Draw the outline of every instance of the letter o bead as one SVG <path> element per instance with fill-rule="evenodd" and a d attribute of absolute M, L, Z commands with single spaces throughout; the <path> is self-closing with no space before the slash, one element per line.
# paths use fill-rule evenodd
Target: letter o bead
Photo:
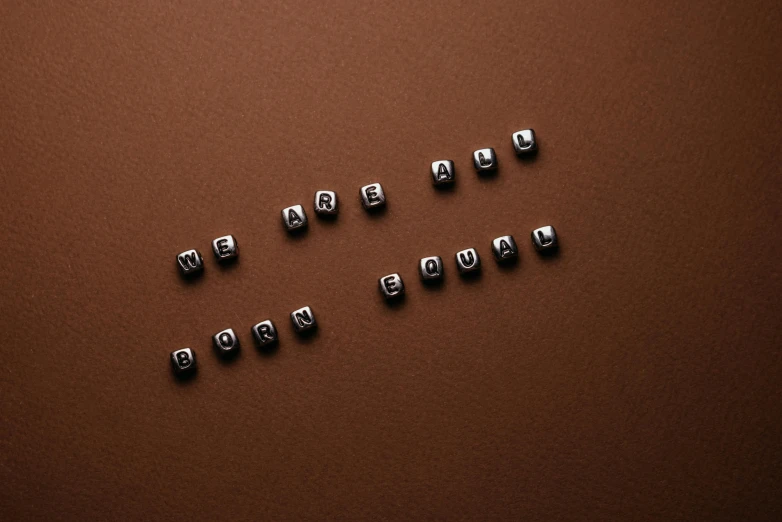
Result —
<path fill-rule="evenodd" d="M 213 345 L 217 353 L 221 357 L 228 358 L 238 354 L 240 347 L 240 343 L 233 329 L 229 328 L 220 332 L 219 332 L 213 336 Z"/>
<path fill-rule="evenodd" d="M 189 348 L 182 349 L 171 352 L 170 357 L 171 362 L 174 373 L 178 376 L 185 376 L 190 375 L 196 371 L 196 360 L 194 351 Z"/>
<path fill-rule="evenodd" d="M 398 273 L 394 273 L 386 276 L 379 279 L 379 286 L 382 293 L 386 299 L 393 299 L 399 297 L 404 294 L 405 288 L 402 279 Z"/>

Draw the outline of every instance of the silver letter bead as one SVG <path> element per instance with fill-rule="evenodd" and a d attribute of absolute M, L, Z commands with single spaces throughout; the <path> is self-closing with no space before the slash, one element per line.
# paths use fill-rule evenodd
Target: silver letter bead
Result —
<path fill-rule="evenodd" d="M 517 155 L 523 155 L 532 153 L 537 151 L 537 146 L 534 129 L 526 129 L 513 133 L 512 138 L 512 142 Z"/>
<path fill-rule="evenodd" d="M 518 256 L 518 248 L 512 235 L 506 235 L 493 239 L 492 246 L 493 253 L 497 261 L 503 261 L 515 258 Z"/>
<path fill-rule="evenodd" d="M 421 277 L 424 281 L 429 281 L 441 279 L 443 276 L 443 266 L 442 259 L 438 256 L 433 256 L 431 257 L 427 257 L 420 259 L 419 265 L 419 269 Z"/>
<path fill-rule="evenodd" d="M 478 173 L 490 172 L 497 169 L 497 160 L 495 152 L 493 148 L 485 148 L 474 151 L 473 156 L 474 167 Z"/>
<path fill-rule="evenodd" d="M 536 250 L 540 252 L 552 251 L 558 248 L 558 241 L 555 229 L 551 226 L 544 226 L 533 231 L 531 235 L 533 244 Z"/>
<path fill-rule="evenodd" d="M 481 265 L 480 258 L 477 252 L 474 248 L 469 248 L 456 253 L 455 257 L 458 270 L 463 274 L 479 270 Z"/>
<path fill-rule="evenodd" d="M 316 213 L 320 215 L 336 215 L 338 212 L 338 201 L 336 192 L 330 191 L 318 191 L 315 193 L 314 208 Z"/>
<path fill-rule="evenodd" d="M 259 348 L 264 348 L 272 345 L 278 341 L 277 331 L 271 320 L 267 320 L 259 323 L 252 327 L 251 331 Z"/>
<path fill-rule="evenodd" d="M 289 207 L 282 210 L 282 217 L 284 225 L 289 232 L 305 228 L 307 227 L 307 217 L 302 205 L 295 205 L 290 207 Z"/>
<path fill-rule="evenodd" d="M 431 167 L 431 173 L 434 185 L 445 185 L 453 183 L 455 174 L 454 163 L 452 160 L 443 160 L 432 162 Z"/>
<path fill-rule="evenodd" d="M 318 327 L 314 315 L 309 305 L 302 308 L 291 313 L 290 315 L 294 328 L 297 333 L 301 333 Z"/>
<path fill-rule="evenodd" d="M 238 245 L 235 239 L 232 235 L 228 235 L 217 238 L 212 241 L 212 246 L 213 252 L 218 261 L 221 262 L 237 258 L 239 252 L 238 249 Z"/>
<path fill-rule="evenodd" d="M 390 299 L 395 298 L 404 294 L 404 284 L 399 274 L 398 273 L 394 273 L 379 279 L 379 283 L 380 289 L 386 299 Z"/>
<path fill-rule="evenodd" d="M 364 208 L 370 210 L 382 207 L 385 205 L 386 201 L 385 195 L 382 187 L 379 183 L 375 183 L 362 187 L 360 190 L 360 194 Z"/>
<path fill-rule="evenodd" d="M 197 250 L 191 249 L 177 255 L 177 264 L 183 276 L 188 276 L 200 273 L 203 269 L 203 260 L 201 254 Z"/>
<path fill-rule="evenodd" d="M 227 358 L 235 355 L 239 352 L 240 346 L 239 341 L 232 328 L 227 329 L 219 332 L 213 336 L 213 345 L 219 356 Z"/>
<path fill-rule="evenodd" d="M 170 357 L 173 370 L 177 376 L 182 376 L 192 374 L 196 369 L 196 361 L 195 354 L 191 348 L 185 348 L 171 352 Z"/>

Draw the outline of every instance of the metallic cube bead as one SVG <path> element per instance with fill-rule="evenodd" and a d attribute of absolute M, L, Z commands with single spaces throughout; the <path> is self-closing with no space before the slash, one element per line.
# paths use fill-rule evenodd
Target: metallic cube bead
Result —
<path fill-rule="evenodd" d="M 518 249 L 515 241 L 512 235 L 506 235 L 494 239 L 492 243 L 492 250 L 497 261 L 504 261 L 518 257 Z"/>
<path fill-rule="evenodd" d="M 489 172 L 496 170 L 498 165 L 496 154 L 493 148 L 485 148 L 474 151 L 473 158 L 474 167 L 478 173 Z"/>
<path fill-rule="evenodd" d="M 330 191 L 318 191 L 315 193 L 314 208 L 316 213 L 320 215 L 336 215 L 338 212 L 338 201 L 336 192 Z"/>
<path fill-rule="evenodd" d="M 480 269 L 481 263 L 480 258 L 477 252 L 474 248 L 469 248 L 456 253 L 455 257 L 458 270 L 462 274 L 476 271 Z"/>
<path fill-rule="evenodd" d="M 537 151 L 537 146 L 534 129 L 527 129 L 516 132 L 512 134 L 512 142 L 517 155 L 523 155 L 532 153 Z"/>
<path fill-rule="evenodd" d="M 306 213 L 301 205 L 295 205 L 284 209 L 281 212 L 284 225 L 289 232 L 292 231 L 306 228 L 308 223 Z"/>
<path fill-rule="evenodd" d="M 360 190 L 360 194 L 364 208 L 368 210 L 383 207 L 386 202 L 386 198 L 382 186 L 378 183 L 363 186 Z"/>
<path fill-rule="evenodd" d="M 262 348 L 272 345 L 278 341 L 278 335 L 275 327 L 271 320 L 265 320 L 253 326 L 251 330 L 254 338 L 258 346 Z"/>
<path fill-rule="evenodd" d="M 201 253 L 194 249 L 193 249 L 177 254 L 177 264 L 182 275 L 188 276 L 200 273 L 203 269 L 203 261 Z"/>
<path fill-rule="evenodd" d="M 212 249 L 215 256 L 219 262 L 237 258 L 239 253 L 238 244 L 233 235 L 228 235 L 217 238 L 212 241 Z"/>
<path fill-rule="evenodd" d="M 404 294 L 405 288 L 402 279 L 398 273 L 394 273 L 379 279 L 379 286 L 381 291 L 386 299 L 390 299 L 395 298 Z"/>
<path fill-rule="evenodd" d="M 545 226 L 534 230 L 531 234 L 533 245 L 538 252 L 551 251 L 558 248 L 558 241 L 555 229 L 551 226 Z"/>
<path fill-rule="evenodd" d="M 453 183 L 455 178 L 454 162 L 451 160 L 442 160 L 438 161 L 432 162 L 431 167 L 431 173 L 434 185 L 445 185 Z"/>
<path fill-rule="evenodd" d="M 228 357 L 236 355 L 240 348 L 240 343 L 233 329 L 229 328 L 220 332 L 219 332 L 213 336 L 213 345 L 218 354 L 222 357 Z"/>
<path fill-rule="evenodd" d="M 177 376 L 182 376 L 192 374 L 196 369 L 196 360 L 194 351 L 189 348 L 185 348 L 171 352 L 170 357 L 173 370 Z"/>
<path fill-rule="evenodd" d="M 441 279 L 443 276 L 443 266 L 442 259 L 438 256 L 433 256 L 431 257 L 427 257 L 420 259 L 419 265 L 419 269 L 421 277 L 424 281 L 428 281 Z"/>
<path fill-rule="evenodd" d="M 306 306 L 293 312 L 290 315 L 295 331 L 299 333 L 316 328 L 317 324 L 314 314 L 309 306 Z"/>

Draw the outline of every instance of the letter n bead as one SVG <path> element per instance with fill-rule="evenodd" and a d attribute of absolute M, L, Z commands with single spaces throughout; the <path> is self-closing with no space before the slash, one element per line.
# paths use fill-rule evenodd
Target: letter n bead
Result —
<path fill-rule="evenodd" d="M 170 357 L 171 362 L 174 373 L 178 376 L 185 376 L 190 375 L 196 371 L 196 360 L 194 351 L 189 348 L 185 348 L 171 352 Z"/>
<path fill-rule="evenodd" d="M 469 248 L 456 253 L 455 257 L 458 270 L 462 274 L 478 271 L 481 265 L 480 258 L 477 252 L 474 248 Z"/>
<path fill-rule="evenodd" d="M 302 333 L 317 328 L 317 323 L 314 314 L 309 306 L 306 306 L 293 312 L 290 315 L 294 328 L 297 333 Z"/>
<path fill-rule="evenodd" d="M 203 260 L 201 254 L 196 249 L 191 249 L 177 255 L 177 264 L 182 275 L 185 276 L 191 276 L 202 272 L 203 268 Z"/>
<path fill-rule="evenodd" d="M 381 291 L 386 299 L 393 299 L 401 296 L 404 294 L 405 288 L 402 279 L 398 273 L 394 273 L 379 279 L 379 286 Z"/>
<path fill-rule="evenodd" d="M 492 250 L 495 257 L 498 262 L 507 261 L 518 257 L 518 249 L 514 239 L 511 235 L 506 235 L 494 239 L 492 243 Z"/>

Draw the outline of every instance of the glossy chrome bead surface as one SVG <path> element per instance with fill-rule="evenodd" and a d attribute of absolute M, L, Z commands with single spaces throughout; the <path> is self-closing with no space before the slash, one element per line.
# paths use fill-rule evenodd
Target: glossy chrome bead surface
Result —
<path fill-rule="evenodd" d="M 504 261 L 518 257 L 518 249 L 515 241 L 512 235 L 507 235 L 505 236 L 501 236 L 493 240 L 492 245 L 492 251 L 497 261 Z"/>
<path fill-rule="evenodd" d="M 434 185 L 445 185 L 453 183 L 455 178 L 454 162 L 451 160 L 441 160 L 432 162 L 431 169 L 432 180 Z"/>
<path fill-rule="evenodd" d="M 233 329 L 229 328 L 217 333 L 213 337 L 213 345 L 216 351 L 219 356 L 228 358 L 237 354 L 240 348 L 240 343 Z"/>
<path fill-rule="evenodd" d="M 239 252 L 238 248 L 238 244 L 233 235 L 228 235 L 217 238 L 212 241 L 212 249 L 215 256 L 218 261 L 221 262 L 237 258 Z"/>
<path fill-rule="evenodd" d="M 455 256 L 457 267 L 460 273 L 464 274 L 476 271 L 480 269 L 481 263 L 480 258 L 477 252 L 474 248 L 469 248 L 456 253 Z"/>
<path fill-rule="evenodd" d="M 317 324 L 314 314 L 309 306 L 306 306 L 293 312 L 290 315 L 295 331 L 299 333 L 316 328 Z"/>
<path fill-rule="evenodd" d="M 552 251 L 558 248 L 558 240 L 556 232 L 553 226 L 545 226 L 534 230 L 531 234 L 533 245 L 537 251 L 541 252 Z"/>
<path fill-rule="evenodd" d="M 203 269 L 203 260 L 201 254 L 196 249 L 192 249 L 178 254 L 176 258 L 179 269 L 182 275 L 187 276 L 191 276 L 200 273 Z"/>
<path fill-rule="evenodd" d="M 493 148 L 485 148 L 474 151 L 473 156 L 473 161 L 475 169 L 479 173 L 491 172 L 496 170 L 498 166 L 497 158 Z"/>
<path fill-rule="evenodd" d="M 534 129 L 524 129 L 526 130 L 521 130 L 512 134 L 512 141 L 516 155 L 524 155 L 536 152 L 537 150 L 537 144 Z"/>
<path fill-rule="evenodd" d="M 303 207 L 299 204 L 283 209 L 281 213 L 284 226 L 290 232 L 306 228 L 308 223 L 306 214 Z"/>
<path fill-rule="evenodd" d="M 360 188 L 360 194 L 364 208 L 370 210 L 383 207 L 386 203 L 386 198 L 382 186 L 378 183 L 374 183 Z"/>
<path fill-rule="evenodd" d="M 392 299 L 401 296 L 405 290 L 404 284 L 401 277 L 397 272 L 386 276 L 379 279 L 379 286 L 381 291 L 386 299 Z"/>
<path fill-rule="evenodd" d="M 315 212 L 320 215 L 336 215 L 338 212 L 338 201 L 336 192 L 332 191 L 318 191 L 315 193 L 314 206 Z"/>
<path fill-rule="evenodd" d="M 254 338 L 259 348 L 264 348 L 272 345 L 278 341 L 278 335 L 275 327 L 271 320 L 265 320 L 253 326 L 251 330 Z"/>
<path fill-rule="evenodd" d="M 419 260 L 419 270 L 421 277 L 424 281 L 429 281 L 441 279 L 443 276 L 443 265 L 441 257 L 437 256 L 430 257 L 426 257 Z"/>
<path fill-rule="evenodd" d="M 174 373 L 179 376 L 183 376 L 191 374 L 196 370 L 196 360 L 194 351 L 189 348 L 185 348 L 171 352 L 170 357 L 171 362 Z"/>

